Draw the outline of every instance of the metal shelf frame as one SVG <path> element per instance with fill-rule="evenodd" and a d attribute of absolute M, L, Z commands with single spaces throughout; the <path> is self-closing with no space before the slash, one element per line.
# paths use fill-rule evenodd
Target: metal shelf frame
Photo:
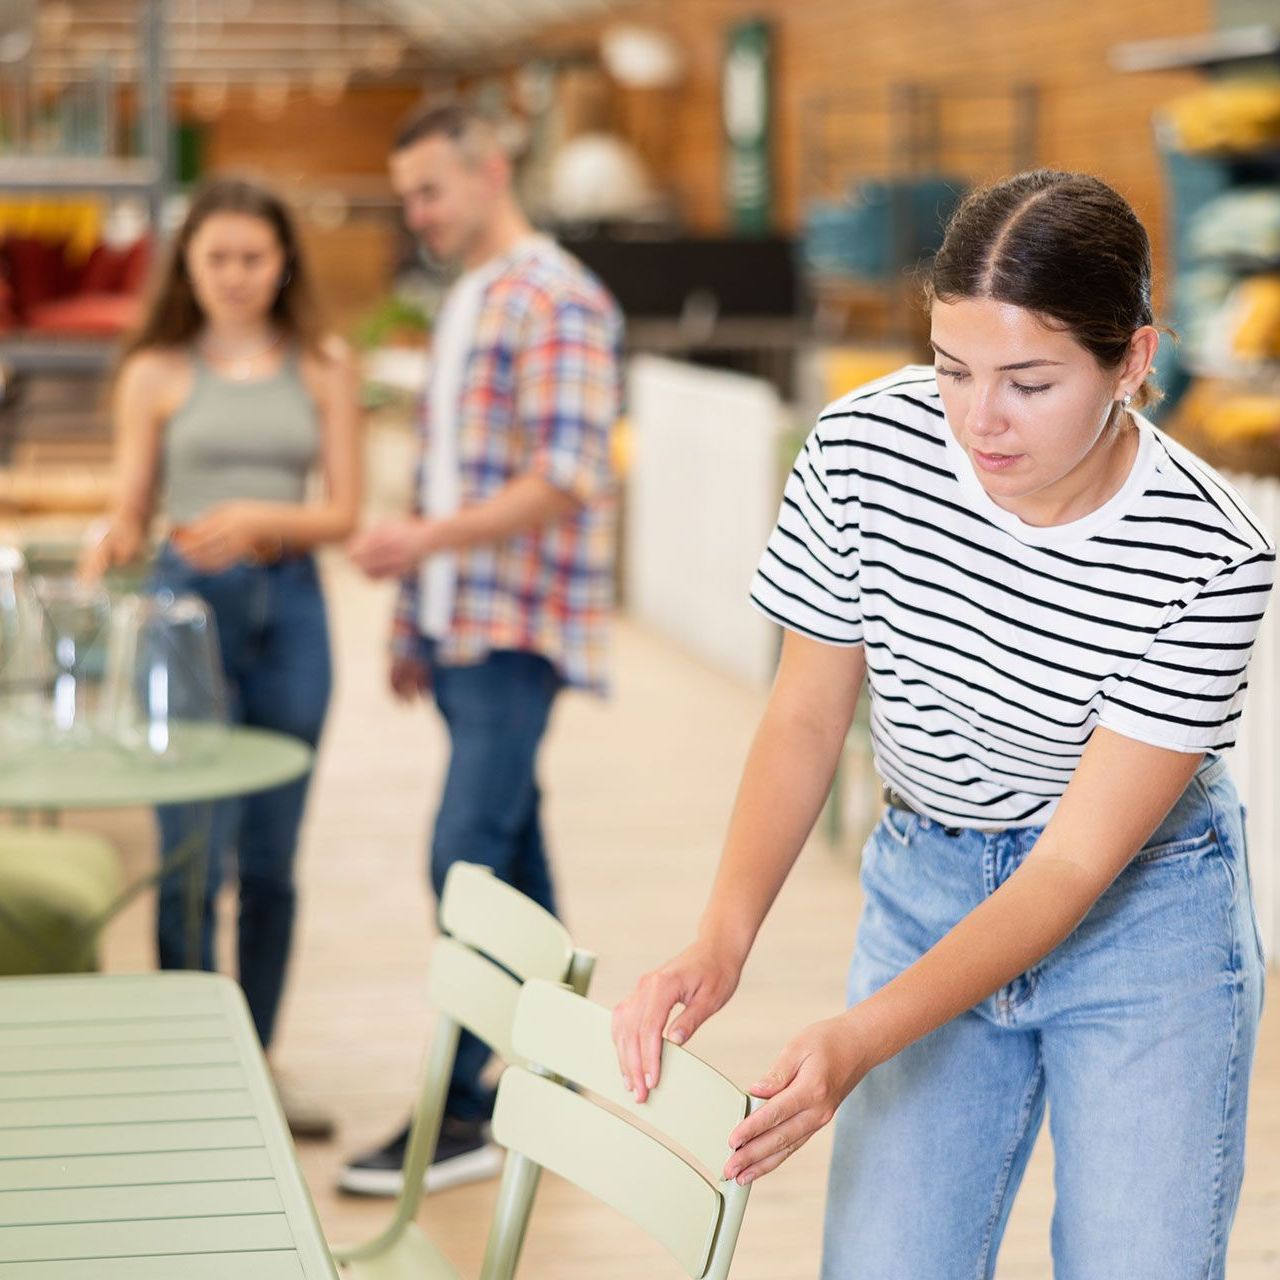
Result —
<path fill-rule="evenodd" d="M 802 206 L 815 199 L 844 199 L 859 180 L 922 178 L 954 170 L 953 153 L 981 160 L 993 172 L 1007 173 L 1030 168 L 1035 164 L 1039 110 L 1039 88 L 1029 81 L 996 86 L 969 81 L 935 83 L 898 82 L 876 90 L 859 90 L 815 96 L 802 105 L 800 194 Z M 856 281 L 838 277 L 809 276 L 810 291 L 817 297 L 825 290 L 857 289 L 868 298 L 880 298 L 885 304 L 889 329 L 878 337 L 888 342 L 911 340 L 910 272 L 915 263 L 910 231 L 910 211 L 899 188 L 891 191 L 892 268 L 884 281 Z M 832 137 L 842 129 L 853 134 L 862 133 L 868 144 L 863 150 Z M 972 118 L 959 130 L 948 119 L 954 113 L 973 115 L 976 107 L 985 107 L 976 123 Z M 990 175 L 962 172 L 958 176 L 972 179 Z"/>
<path fill-rule="evenodd" d="M 146 199 L 153 236 L 163 230 L 163 209 L 171 184 L 172 165 L 169 57 L 166 17 L 167 0 L 140 0 L 137 16 L 139 55 L 136 87 L 139 106 L 140 156 L 130 157 L 47 154 L 29 151 L 32 113 L 32 83 L 28 67 L 18 67 L 11 86 L 15 91 L 14 129 L 22 149 L 0 154 L 0 194 L 32 195 L 101 193 L 105 195 L 137 195 Z M 21 372 L 86 373 L 107 368 L 114 354 L 115 340 L 80 338 L 62 339 L 18 333 L 0 336 L 0 361 Z M 104 153 L 114 131 L 114 84 L 103 82 L 102 100 L 109 104 L 100 133 Z"/>

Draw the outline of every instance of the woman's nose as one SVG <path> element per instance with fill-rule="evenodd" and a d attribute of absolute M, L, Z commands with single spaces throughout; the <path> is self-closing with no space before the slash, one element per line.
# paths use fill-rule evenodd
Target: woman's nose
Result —
<path fill-rule="evenodd" d="M 992 395 L 987 392 L 975 390 L 970 400 L 965 421 L 966 431 L 973 436 L 990 436 L 998 433 L 1004 428 Z"/>

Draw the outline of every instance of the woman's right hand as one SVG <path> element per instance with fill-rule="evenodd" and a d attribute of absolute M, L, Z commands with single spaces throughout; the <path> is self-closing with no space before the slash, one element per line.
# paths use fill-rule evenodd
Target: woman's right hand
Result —
<path fill-rule="evenodd" d="M 144 541 L 144 532 L 141 526 L 134 521 L 112 520 L 96 540 L 90 539 L 82 551 L 77 567 L 77 575 L 83 582 L 98 583 L 110 569 L 129 563 L 139 555 Z"/>
<path fill-rule="evenodd" d="M 615 1007 L 612 1020 L 612 1034 L 626 1088 L 635 1095 L 638 1102 L 644 1102 L 659 1080 L 663 1034 L 675 1005 L 684 1006 L 665 1036 L 677 1045 L 685 1043 L 705 1020 L 725 1005 L 737 987 L 745 959 L 701 939 L 662 966 L 642 977 L 631 994 Z"/>

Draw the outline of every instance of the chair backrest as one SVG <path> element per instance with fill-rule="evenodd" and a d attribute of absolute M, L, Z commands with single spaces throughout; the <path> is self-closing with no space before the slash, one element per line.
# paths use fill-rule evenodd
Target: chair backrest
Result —
<path fill-rule="evenodd" d="M 727 1275 L 750 1189 L 718 1178 L 729 1152 L 728 1135 L 753 1107 L 753 1101 L 728 1080 L 692 1054 L 669 1043 L 664 1044 L 661 1079 L 643 1106 L 624 1090 L 611 1036 L 609 1011 L 562 987 L 542 981 L 529 981 L 521 992 L 512 1039 L 517 1056 L 539 1067 L 509 1066 L 501 1079 L 494 1121 L 495 1138 L 508 1149 L 507 1165 L 482 1280 L 511 1280 L 519 1248 L 509 1249 L 505 1236 L 522 1237 L 523 1227 L 508 1210 L 507 1196 L 517 1197 L 529 1166 L 550 1169 L 622 1212 L 668 1249 L 690 1278 L 720 1280 Z M 580 1091 L 585 1089 L 617 1110 L 607 1109 Z M 651 1133 L 630 1122 L 629 1116 L 639 1120 Z"/>
<path fill-rule="evenodd" d="M 391 1224 L 376 1239 L 358 1248 L 334 1250 L 342 1262 L 373 1256 L 390 1248 L 416 1216 L 426 1174 L 437 1144 L 461 1028 L 473 1032 L 508 1063 L 516 1061 L 512 1047 L 512 1027 L 523 982 L 540 978 L 585 992 L 596 960 L 593 954 L 576 949 L 563 925 L 546 910 L 481 866 L 458 862 L 449 869 L 441 897 L 439 918 L 442 932 L 433 949 L 428 992 L 439 1014 L 423 1070 L 421 1089 L 411 1125 L 403 1172 L 403 1186 Z M 531 1205 L 533 1183 L 527 1193 Z"/>
<path fill-rule="evenodd" d="M 576 954 L 568 931 L 553 915 L 482 866 L 457 862 L 448 871 L 440 904 L 440 926 L 443 932 L 433 948 L 429 992 L 434 1007 L 487 1043 L 505 1062 L 514 1061 L 510 1035 L 522 982 L 536 977 L 558 983 L 570 982 Z"/>

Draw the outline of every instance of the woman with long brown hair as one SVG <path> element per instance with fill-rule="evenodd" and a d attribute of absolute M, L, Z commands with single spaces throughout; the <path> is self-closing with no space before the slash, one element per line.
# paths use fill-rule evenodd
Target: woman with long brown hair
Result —
<path fill-rule="evenodd" d="M 331 684 L 329 637 L 313 548 L 347 537 L 356 522 L 360 492 L 355 375 L 347 348 L 321 328 L 296 230 L 284 203 L 256 183 L 224 177 L 205 186 L 193 200 L 137 333 L 125 348 L 114 397 L 118 474 L 115 506 L 105 534 L 85 555 L 81 572 L 92 577 L 138 556 L 156 515 L 166 526 L 151 589 L 196 593 L 209 604 L 216 619 L 232 715 L 237 722 L 282 731 L 316 745 L 324 722 Z M 201 963 L 213 969 L 213 904 L 223 860 L 235 846 L 239 880 L 238 971 L 262 1044 L 269 1048 L 285 975 L 295 912 L 294 856 L 309 778 L 215 809 Z M 181 967 L 185 959 L 183 885 L 175 873 L 160 884 L 157 946 L 162 967 Z M 191 806 L 165 806 L 158 811 L 163 850 L 174 851 L 199 817 Z M 327 1131 L 328 1123 L 285 1101 L 296 1131 Z M 317 467 L 324 479 L 322 496 L 308 497 L 308 479 Z"/>

